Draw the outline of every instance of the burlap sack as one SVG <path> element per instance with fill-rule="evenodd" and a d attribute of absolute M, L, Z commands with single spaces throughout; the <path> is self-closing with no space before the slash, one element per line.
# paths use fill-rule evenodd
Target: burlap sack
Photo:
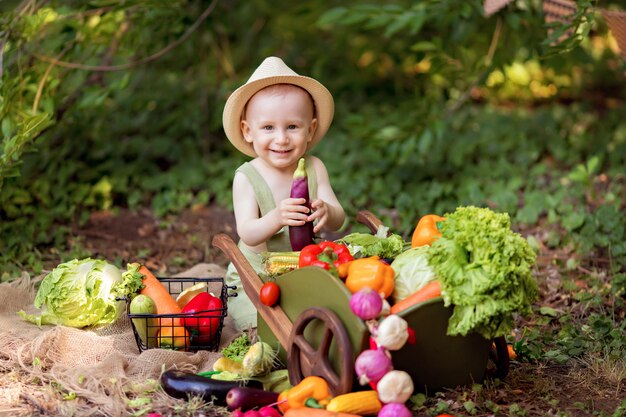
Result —
<path fill-rule="evenodd" d="M 34 311 L 35 282 L 43 277 L 31 278 L 24 273 L 18 280 L 0 285 L 0 416 L 39 415 L 90 415 L 113 416 L 141 415 L 156 409 L 170 409 L 178 415 L 193 415 L 193 410 L 175 410 L 176 401 L 159 390 L 158 379 L 162 371 L 174 368 L 197 372 L 210 371 L 215 361 L 222 355 L 218 352 L 200 351 L 196 353 L 151 349 L 139 353 L 129 320 L 125 316 L 113 325 L 87 329 L 77 329 L 61 326 L 37 326 L 25 321 L 16 314 L 18 310 Z M 224 276 L 224 268 L 213 264 L 199 264 L 177 276 L 194 277 L 207 277 Z M 221 348 L 238 336 L 231 320 L 227 315 L 221 338 Z M 227 415 L 224 409 L 215 408 L 208 414 L 201 404 L 195 404 L 204 411 L 200 415 Z M 216 288 L 209 290 L 218 294 L 221 288 Z"/>

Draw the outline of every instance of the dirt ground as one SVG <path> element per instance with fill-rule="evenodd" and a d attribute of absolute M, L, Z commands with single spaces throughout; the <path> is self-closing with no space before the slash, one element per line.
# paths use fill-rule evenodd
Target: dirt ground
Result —
<path fill-rule="evenodd" d="M 161 275 L 168 275 L 178 273 L 197 263 L 206 262 L 227 266 L 228 260 L 220 251 L 211 247 L 211 240 L 217 233 L 225 233 L 236 239 L 234 215 L 230 211 L 214 206 L 200 206 L 184 212 L 178 216 L 159 221 L 147 210 L 136 212 L 122 210 L 117 213 L 107 212 L 95 212 L 84 225 L 73 229 L 78 244 L 91 252 L 93 257 L 100 257 L 111 261 L 120 260 L 124 262 L 142 262 Z"/>
<path fill-rule="evenodd" d="M 170 219 L 156 220 L 149 211 L 135 212 L 123 210 L 117 213 L 103 212 L 94 213 L 83 226 L 74 228 L 73 246 L 91 251 L 92 256 L 114 261 L 126 262 L 141 261 L 162 276 L 178 273 L 197 263 L 208 262 L 225 266 L 229 262 L 220 251 L 211 247 L 210 241 L 217 233 L 225 233 L 236 239 L 236 234 L 233 214 L 224 208 L 203 206 L 192 209 Z M 614 413 L 626 396 L 626 381 L 611 382 L 596 372 L 579 364 L 548 367 L 540 365 L 513 361 L 508 377 L 502 382 L 488 382 L 479 389 L 453 390 L 438 394 L 427 402 L 415 415 L 428 416 L 439 403 L 446 410 L 452 410 L 455 415 L 477 415 L 486 416 L 509 415 L 532 416 L 556 416 L 623 415 Z M 539 260 L 540 305 L 551 302 L 555 296 L 548 281 L 556 277 L 550 266 L 551 253 L 543 253 Z M 479 407 L 472 411 L 472 404 Z"/>

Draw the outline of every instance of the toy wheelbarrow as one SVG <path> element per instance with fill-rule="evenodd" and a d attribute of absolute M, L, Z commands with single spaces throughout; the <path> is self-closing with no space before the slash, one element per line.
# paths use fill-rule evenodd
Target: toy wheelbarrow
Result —
<path fill-rule="evenodd" d="M 270 308 L 260 302 L 259 292 L 264 283 L 230 237 L 224 234 L 217 234 L 211 244 L 224 252 L 234 265 L 240 276 L 244 290 L 258 311 L 258 336 L 273 346 L 280 344 L 279 356 L 287 365 L 290 381 L 294 385 L 310 374 L 325 378 L 334 396 L 353 391 L 357 383 L 354 370 L 355 360 L 359 353 L 369 348 L 369 332 L 365 323 L 351 312 L 349 305 L 351 294 L 343 282 L 322 268 L 316 267 L 300 268 L 277 277 L 275 281 L 281 288 L 280 303 Z M 416 342 L 392 353 L 394 368 L 406 371 L 411 377 L 417 391 L 433 393 L 442 388 L 482 382 L 487 375 L 503 378 L 508 373 L 509 361 L 507 347 L 503 337 L 491 341 L 478 334 L 463 336 L 448 336 L 446 332 L 452 307 L 444 307 L 443 298 L 439 297 L 415 305 L 399 313 L 415 332 Z M 369 211 L 360 211 L 356 219 L 374 233 L 382 223 Z M 490 359 L 492 370 L 488 372 Z"/>

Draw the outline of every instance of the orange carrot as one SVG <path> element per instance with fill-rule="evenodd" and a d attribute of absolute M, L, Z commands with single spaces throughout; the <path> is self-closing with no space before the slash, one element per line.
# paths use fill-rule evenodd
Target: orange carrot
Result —
<path fill-rule="evenodd" d="M 297 409 L 289 408 L 283 417 L 361 417 L 360 415 L 338 412 L 334 412 L 323 409 L 311 408 L 307 407 L 295 408 Z"/>
<path fill-rule="evenodd" d="M 138 271 L 144 276 L 143 281 L 144 287 L 140 293 L 148 296 L 153 300 L 156 305 L 157 310 L 157 314 L 176 314 L 181 313 L 181 309 L 164 285 L 153 275 L 151 271 L 143 265 L 142 265 Z"/>
<path fill-rule="evenodd" d="M 181 313 L 182 309 L 176 302 L 167 289 L 154 275 L 148 268 L 141 264 L 139 271 L 143 276 L 143 281 L 144 287 L 140 292 L 140 293 L 150 297 L 156 305 L 156 310 L 157 314 L 177 314 Z M 161 326 L 167 326 L 182 327 L 182 319 L 178 318 L 161 318 L 160 321 Z"/>
<path fill-rule="evenodd" d="M 412 306 L 418 303 L 434 298 L 441 296 L 441 283 L 437 280 L 433 280 L 428 283 L 423 287 L 417 291 L 410 295 L 404 299 L 392 305 L 390 309 L 390 314 L 397 314 L 402 311 L 407 309 Z"/>

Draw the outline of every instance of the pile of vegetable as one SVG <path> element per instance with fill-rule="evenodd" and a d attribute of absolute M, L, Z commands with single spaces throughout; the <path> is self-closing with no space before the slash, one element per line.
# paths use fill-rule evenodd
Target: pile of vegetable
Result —
<path fill-rule="evenodd" d="M 289 252 L 289 258 L 283 258 L 289 265 L 289 270 L 310 265 L 323 267 L 343 279 L 349 290 L 353 293 L 366 286 L 379 293 L 391 303 L 391 312 L 395 314 L 423 301 L 442 296 L 446 306 L 454 306 L 448 329 L 449 335 L 466 335 L 474 331 L 489 339 L 508 334 L 512 328 L 515 315 L 531 314 L 531 307 L 538 294 L 537 285 L 532 275 L 536 256 L 527 241 L 519 234 L 512 231 L 508 214 L 494 212 L 489 208 L 461 207 L 443 217 L 431 214 L 421 217 L 417 223 L 410 242 L 405 242 L 397 235 L 389 234 L 387 228 L 381 226 L 376 235 L 353 233 L 335 242 L 323 242 L 307 246 L 300 252 L 299 263 L 295 266 L 296 252 Z M 330 260 L 320 248 L 338 244 L 349 250 L 354 259 L 350 261 L 336 257 Z M 393 257 L 390 269 L 383 263 Z M 274 253 L 274 260 L 281 256 Z"/>
<path fill-rule="evenodd" d="M 167 288 L 144 266 L 137 263 L 129 263 L 125 272 L 103 260 L 87 258 L 61 263 L 42 280 L 34 301 L 35 307 L 42 309 L 41 314 L 28 314 L 24 311 L 17 312 L 21 317 L 38 325 L 50 324 L 81 328 L 90 326 L 112 324 L 125 312 L 126 300 L 131 300 L 129 308 L 133 326 L 139 338 L 138 344 L 140 349 L 157 347 L 181 350 L 186 350 L 191 347 L 204 348 L 215 343 L 224 313 L 221 299 L 206 291 L 207 283 L 199 283 L 181 292 L 175 300 Z"/>
<path fill-rule="evenodd" d="M 178 350 L 188 350 L 192 347 L 197 348 L 207 348 L 216 342 L 216 337 L 221 325 L 223 314 L 223 303 L 221 299 L 206 290 L 206 283 L 200 282 L 180 293 L 176 300 L 160 280 L 156 278 L 148 268 L 137 263 L 128 264 L 128 271 L 133 271 L 142 277 L 142 287 L 139 294 L 132 294 L 130 306 L 130 317 L 143 345 L 150 349 L 155 347 Z"/>

